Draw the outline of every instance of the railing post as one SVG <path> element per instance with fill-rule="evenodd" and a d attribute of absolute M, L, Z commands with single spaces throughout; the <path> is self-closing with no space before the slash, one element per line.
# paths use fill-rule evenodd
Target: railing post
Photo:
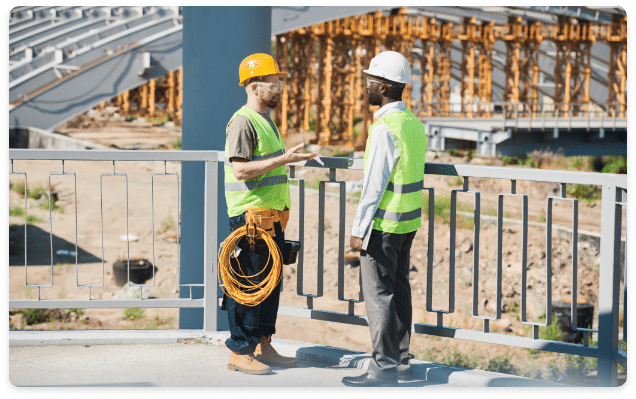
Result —
<path fill-rule="evenodd" d="M 218 285 L 217 281 L 218 231 L 218 205 L 219 195 L 218 191 L 219 179 L 219 161 L 205 161 L 204 215 L 204 304 L 203 327 L 204 332 L 217 331 L 218 295 L 217 296 Z"/>
<path fill-rule="evenodd" d="M 618 328 L 620 284 L 620 264 L 621 220 L 622 213 L 621 208 L 617 203 L 620 199 L 620 190 L 612 185 L 602 185 L 601 238 L 599 297 L 598 345 L 599 351 L 597 381 L 597 386 L 617 386 L 617 363 L 612 356 L 618 345 Z"/>

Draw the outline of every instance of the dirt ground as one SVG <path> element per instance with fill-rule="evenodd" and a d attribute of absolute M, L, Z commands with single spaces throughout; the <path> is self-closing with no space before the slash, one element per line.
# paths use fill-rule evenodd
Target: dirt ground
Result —
<path fill-rule="evenodd" d="M 157 267 L 154 285 L 146 288 L 150 296 L 160 298 L 178 298 L 178 250 L 176 221 L 179 214 L 176 178 L 172 176 L 155 176 L 153 190 L 152 173 L 164 173 L 164 162 L 117 162 L 115 173 L 125 173 L 127 177 L 102 175 L 113 173 L 113 162 L 64 162 L 64 176 L 48 174 L 62 172 L 60 161 L 14 161 L 14 172 L 28 172 L 28 186 L 48 186 L 49 177 L 58 197 L 58 209 L 50 212 L 39 205 L 42 200 L 27 199 L 28 214 L 38 218 L 27 227 L 28 241 L 27 267 L 25 272 L 23 249 L 15 256 L 10 256 L 10 298 L 112 298 L 123 288 L 114 283 L 113 264 L 119 257 L 145 258 Z M 448 310 L 450 258 L 455 257 L 455 312 L 444 316 L 444 325 L 480 330 L 483 321 L 472 317 L 473 230 L 470 220 L 459 218 L 455 253 L 450 253 L 450 226 L 441 219 L 435 222 L 433 264 L 433 310 Z M 171 126 L 160 126 L 144 120 L 129 123 L 121 116 L 91 112 L 56 129 L 66 135 L 116 148 L 171 149 L 171 143 L 180 138 L 180 128 Z M 26 325 L 19 314 L 10 315 L 10 328 L 39 329 L 67 329 L 178 328 L 178 309 L 145 309 L 141 317 L 120 309 L 85 309 L 79 313 L 59 311 L 59 316 L 45 323 Z M 412 338 L 411 352 L 421 359 L 442 361 L 456 351 L 476 361 L 483 369 L 496 356 L 507 356 L 512 364 L 524 371 L 545 370 L 547 363 L 562 355 L 532 353 L 526 349 L 417 335 Z M 531 327 L 520 323 L 521 269 L 521 224 L 506 223 L 503 227 L 502 292 L 503 317 L 490 325 L 491 331 L 514 335 L 531 336 Z M 279 316 L 276 337 L 371 352 L 368 328 Z M 338 219 L 338 197 L 333 187 L 326 201 L 323 296 L 314 300 L 314 308 L 347 313 L 348 303 L 337 300 Z M 328 170 L 298 168 L 296 177 L 304 179 L 308 188 L 305 207 L 304 293 L 316 293 L 318 242 L 318 201 L 317 180 L 328 180 Z M 528 230 L 527 317 L 536 323 L 545 312 L 546 292 L 546 229 L 530 225 Z M 482 221 L 480 233 L 478 314 L 485 317 L 495 315 L 497 224 Z M 423 226 L 417 234 L 412 248 L 410 277 L 413 299 L 413 322 L 436 324 L 436 314 L 426 311 L 428 219 L 423 218 Z M 599 250 L 586 243 L 578 243 L 578 297 L 595 305 L 594 328 L 597 327 Z M 570 297 L 572 284 L 572 244 L 563 238 L 553 237 L 553 301 Z M 518 182 L 516 192 L 529 194 L 529 221 L 545 222 L 546 198 L 557 194 L 558 185 Z M 477 179 L 470 181 L 470 189 L 481 191 L 481 215 L 496 215 L 497 195 L 511 190 L 509 181 Z M 297 264 L 284 267 L 281 305 L 306 307 L 306 298 L 297 294 Z M 589 204 L 581 200 L 579 204 L 579 229 L 600 233 L 600 201 Z M 426 176 L 425 186 L 435 188 L 436 199 L 450 195 L 450 190 L 461 189 L 461 179 L 439 176 Z M 359 267 L 345 268 L 345 298 L 359 298 Z M 571 203 L 555 201 L 554 224 L 571 226 Z M 297 187 L 292 186 L 292 211 L 286 239 L 298 238 Z M 345 217 L 346 249 L 359 195 L 348 195 Z M 505 198 L 505 217 L 521 220 L 520 200 Z M 467 163 L 465 159 L 427 152 L 426 162 Z M 338 170 L 337 180 L 356 181 L 362 179 L 362 171 Z M 73 257 L 56 254 L 59 249 L 74 251 L 76 235 L 79 255 L 77 268 Z M 24 206 L 24 198 L 12 190 L 9 194 L 10 206 Z M 472 212 L 473 196 L 461 193 L 458 197 L 464 208 Z M 181 173 L 180 163 L 167 162 L 166 173 Z M 9 216 L 10 224 L 24 225 L 24 217 Z M 471 163 L 498 164 L 497 160 L 473 159 Z M 355 314 L 366 314 L 364 304 L 355 304 Z M 16 183 L 25 178 L 21 175 L 10 175 L 10 181 Z M 51 225 L 54 237 L 52 263 L 50 237 Z M 288 147 L 298 141 L 298 136 L 288 138 Z M 25 286 L 25 280 L 30 285 L 53 285 L 41 288 Z M 136 237 L 127 245 L 125 234 Z"/>

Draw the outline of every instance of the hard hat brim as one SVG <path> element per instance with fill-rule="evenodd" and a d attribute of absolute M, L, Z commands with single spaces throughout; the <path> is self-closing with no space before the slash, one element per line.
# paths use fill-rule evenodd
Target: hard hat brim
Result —
<path fill-rule="evenodd" d="M 281 77 L 287 76 L 287 72 L 286 72 L 280 71 L 282 72 L 265 75 L 259 76 L 258 77 L 272 76 L 270 75 Z M 239 86 L 244 86 L 244 83 L 248 80 L 252 78 L 253 77 L 249 77 L 243 80 L 244 81 L 239 82 Z"/>

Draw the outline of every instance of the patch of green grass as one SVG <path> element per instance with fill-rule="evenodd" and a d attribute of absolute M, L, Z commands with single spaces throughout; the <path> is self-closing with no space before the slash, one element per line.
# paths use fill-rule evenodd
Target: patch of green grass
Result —
<path fill-rule="evenodd" d="M 9 216 L 18 217 L 24 217 L 24 209 L 19 206 L 14 206 L 9 208 Z"/>
<path fill-rule="evenodd" d="M 146 122 L 147 122 L 154 125 L 159 125 L 164 123 L 169 120 L 168 114 L 164 113 L 162 116 L 155 118 L 146 118 Z"/>
<path fill-rule="evenodd" d="M 448 186 L 458 186 L 463 184 L 463 178 L 460 176 L 454 176 L 450 177 L 447 177 L 446 180 Z"/>
<path fill-rule="evenodd" d="M 131 318 L 135 320 L 141 319 L 142 318 L 144 313 L 144 309 L 140 308 L 128 308 L 124 310 L 124 316 L 127 318 Z"/>
<path fill-rule="evenodd" d="M 427 348 L 423 351 L 418 353 L 418 355 L 416 356 L 419 360 L 433 362 L 437 362 L 437 355 L 435 350 L 431 348 Z"/>
<path fill-rule="evenodd" d="M 178 140 L 172 141 L 171 140 L 170 144 L 173 149 L 180 150 L 182 149 L 182 143 L 181 138 L 176 139 Z"/>
<path fill-rule="evenodd" d="M 59 206 L 51 199 L 47 200 L 44 200 L 39 202 L 39 207 L 44 210 L 49 210 L 50 206 L 51 207 L 50 211 L 56 211 L 60 213 L 64 213 L 64 208 Z"/>
<path fill-rule="evenodd" d="M 543 326 L 539 327 L 539 338 L 542 339 L 554 341 L 561 341 L 561 331 L 557 323 L 557 318 L 556 314 L 553 314 L 551 324 L 547 326 Z M 539 317 L 540 321 L 544 322 L 546 319 L 545 313 Z"/>
<path fill-rule="evenodd" d="M 24 181 L 20 181 L 16 183 L 10 183 L 9 188 L 23 197 L 25 196 L 25 183 Z M 29 191 L 27 186 L 26 192 L 26 196 L 29 196 Z"/>
<path fill-rule="evenodd" d="M 15 205 L 17 206 L 10 207 L 9 210 L 9 216 L 19 217 L 23 217 L 25 216 L 24 211 L 22 207 Z M 27 223 L 39 223 L 43 221 L 43 220 L 35 215 L 29 214 L 26 219 Z"/>
<path fill-rule="evenodd" d="M 38 200 L 44 196 L 47 192 L 47 188 L 41 185 L 36 185 L 36 186 L 29 190 L 28 196 L 33 199 Z"/>
<path fill-rule="evenodd" d="M 497 356 L 489 361 L 488 365 L 485 370 L 493 372 L 509 374 L 518 375 L 519 373 L 519 369 L 510 363 L 510 358 L 503 356 Z"/>
<path fill-rule="evenodd" d="M 445 224 L 450 224 L 451 212 L 451 195 L 445 195 L 435 199 L 433 213 L 438 220 Z M 464 229 L 474 229 L 474 219 L 458 214 L 456 216 L 456 222 L 457 228 Z M 456 212 L 474 212 L 473 208 L 458 201 L 456 202 Z M 422 215 L 427 217 L 430 210 L 429 208 L 428 195 L 423 198 Z"/>

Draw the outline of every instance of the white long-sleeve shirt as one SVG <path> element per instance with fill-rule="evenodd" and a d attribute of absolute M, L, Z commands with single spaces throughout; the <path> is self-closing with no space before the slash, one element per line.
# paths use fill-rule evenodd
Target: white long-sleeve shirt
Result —
<path fill-rule="evenodd" d="M 400 143 L 398 138 L 390 132 L 386 124 L 378 123 L 370 133 L 371 137 L 368 157 L 364 174 L 361 196 L 352 228 L 352 237 L 363 238 L 362 249 L 366 250 L 373 226 L 373 219 L 393 172 L 395 165 L 400 154 Z M 373 116 L 376 120 L 391 113 L 405 111 L 406 107 L 405 102 L 400 101 L 390 103 L 380 108 Z"/>

